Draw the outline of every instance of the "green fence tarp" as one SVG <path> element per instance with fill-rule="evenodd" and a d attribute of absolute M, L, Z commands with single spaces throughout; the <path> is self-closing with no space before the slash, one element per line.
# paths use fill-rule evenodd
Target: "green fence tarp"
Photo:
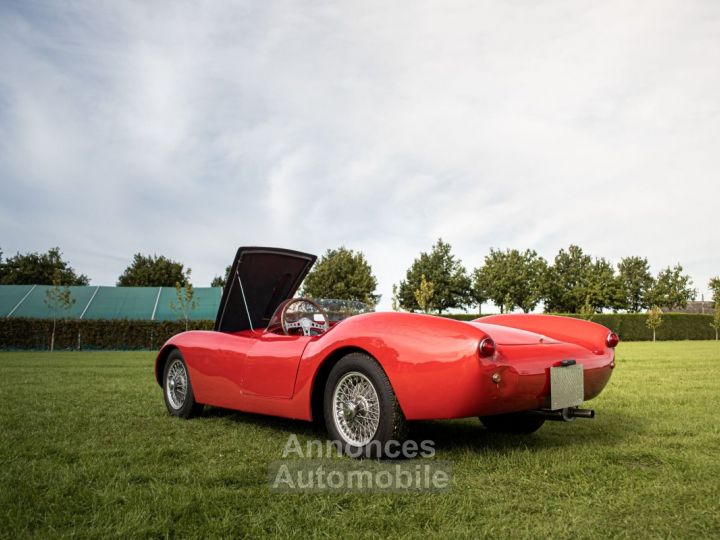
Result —
<path fill-rule="evenodd" d="M 83 319 L 118 319 L 151 320 L 155 301 L 158 294 L 158 288 L 148 287 L 101 287 L 96 296 L 89 306 Z"/>
<path fill-rule="evenodd" d="M 51 308 L 45 300 L 48 300 L 47 291 L 53 287 L 37 284 L 12 314 L 12 317 L 35 318 L 53 318 L 53 313 Z M 71 286 L 69 288 L 71 296 L 75 301 L 67 311 L 58 309 L 56 314 L 57 318 L 68 318 L 75 319 L 79 318 L 90 299 L 96 287 Z"/>
<path fill-rule="evenodd" d="M 33 285 L 4 285 L 0 287 L 0 315 L 6 317 L 11 314 L 11 313 L 33 288 Z"/>
<path fill-rule="evenodd" d="M 192 319 L 197 320 L 215 320 L 222 293 L 222 288 L 218 287 L 214 288 L 194 288 L 194 299 L 196 303 L 196 307 L 192 312 Z M 170 308 L 171 303 L 178 304 L 177 294 L 174 288 L 163 288 L 158 301 L 155 316 L 155 320 L 162 321 L 170 321 L 178 319 L 178 314 Z"/>
<path fill-rule="evenodd" d="M 60 310 L 57 314 L 58 318 L 77 319 L 110 320 L 117 319 L 171 321 L 181 319 L 180 315 L 170 307 L 171 302 L 177 303 L 177 296 L 174 287 L 116 287 L 94 286 L 70 286 L 71 298 L 76 300 L 67 311 Z M 37 285 L 0 285 L 0 317 L 52 318 L 53 314 L 46 302 L 49 286 Z M 190 312 L 190 320 L 214 320 L 220 303 L 223 288 L 217 287 L 194 288 L 196 308 Z"/>

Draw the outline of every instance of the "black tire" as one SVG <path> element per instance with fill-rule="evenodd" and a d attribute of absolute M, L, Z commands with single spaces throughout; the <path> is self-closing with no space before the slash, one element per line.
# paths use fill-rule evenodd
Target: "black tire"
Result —
<path fill-rule="evenodd" d="M 203 411 L 204 405 L 196 402 L 193 391 L 188 369 L 180 350 L 174 350 L 169 355 L 165 363 L 163 371 L 163 394 L 166 407 L 168 411 L 171 415 L 187 419 L 199 416 Z M 170 397 L 172 393 L 169 387 L 172 383 L 169 379 L 170 369 L 176 370 L 180 369 L 184 370 L 186 382 L 186 389 L 184 397 L 181 403 Z M 174 376 L 173 380 L 178 380 Z"/>
<path fill-rule="evenodd" d="M 515 413 L 478 417 L 488 431 L 499 433 L 520 434 L 530 434 L 536 432 L 545 423 L 545 419 L 520 412 L 521 413 Z"/>
<path fill-rule="evenodd" d="M 401 457 L 400 449 L 408 434 L 407 423 L 388 378 L 383 369 L 375 359 L 365 353 L 350 353 L 337 362 L 329 374 L 324 393 L 323 409 L 326 427 L 332 439 L 342 448 L 345 453 L 353 457 L 390 458 Z M 370 382 L 375 392 L 379 409 L 377 428 L 365 445 L 352 444 L 341 432 L 341 420 L 335 417 L 333 404 L 336 388 L 344 378 L 353 376 L 353 374 L 361 374 Z"/>

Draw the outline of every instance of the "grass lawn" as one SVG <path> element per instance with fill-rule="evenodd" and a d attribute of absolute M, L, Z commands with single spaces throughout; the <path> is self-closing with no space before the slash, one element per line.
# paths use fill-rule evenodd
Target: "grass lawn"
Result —
<path fill-rule="evenodd" d="M 200 419 L 185 421 L 168 416 L 152 373 L 152 352 L 42 353 L 0 353 L 0 536 L 231 536 L 272 534 L 295 537 L 313 535 L 338 537 L 381 536 L 598 537 L 720 537 L 720 342 L 661 342 L 620 344 L 616 370 L 605 392 L 590 404 L 598 412 L 595 420 L 578 420 L 571 424 L 549 422 L 536 434 L 524 437 L 486 434 L 476 419 L 414 424 L 413 438 L 435 440 L 438 459 L 454 462 L 454 483 L 451 492 L 398 494 L 328 494 L 276 493 L 268 491 L 268 462 L 279 459 L 290 434 L 296 433 L 302 442 L 323 435 L 310 424 L 211 409 Z"/>

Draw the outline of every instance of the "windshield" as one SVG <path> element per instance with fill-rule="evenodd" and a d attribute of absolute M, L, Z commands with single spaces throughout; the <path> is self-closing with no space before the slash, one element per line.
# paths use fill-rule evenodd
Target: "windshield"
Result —
<path fill-rule="evenodd" d="M 350 300 L 324 299 L 316 299 L 315 302 L 327 312 L 330 322 L 337 322 L 358 314 L 372 312 L 372 307 L 362 302 Z"/>
<path fill-rule="evenodd" d="M 357 314 L 372 312 L 373 310 L 370 306 L 364 303 L 357 301 L 330 299 L 317 299 L 313 300 L 327 315 L 330 326 Z M 324 318 L 321 313 L 317 312 L 312 305 L 305 303 L 296 303 L 289 308 L 293 311 L 287 314 L 288 319 L 292 322 L 303 318 L 307 318 L 316 322 L 322 322 Z M 275 311 L 271 318 L 266 330 L 267 332 L 282 333 L 282 327 L 281 320 L 282 312 L 289 303 L 293 302 L 298 299 L 295 298 L 282 302 Z"/>

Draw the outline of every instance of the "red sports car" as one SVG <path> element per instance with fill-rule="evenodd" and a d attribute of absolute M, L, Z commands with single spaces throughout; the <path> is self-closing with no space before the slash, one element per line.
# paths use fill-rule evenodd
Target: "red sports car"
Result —
<path fill-rule="evenodd" d="M 516 314 L 489 316 L 469 322 L 413 313 L 375 312 L 354 315 L 340 320 L 336 312 L 332 318 L 317 302 L 293 296 L 317 258 L 312 255 L 278 248 L 244 247 L 238 250 L 222 295 L 214 331 L 188 331 L 172 337 L 159 351 L 154 372 L 170 414 L 186 418 L 200 414 L 204 405 L 305 420 L 323 419 L 332 438 L 353 452 L 392 441 L 403 441 L 408 421 L 478 416 L 488 430 L 517 433 L 533 433 L 547 420 L 570 420 L 576 417 L 593 418 L 594 411 L 577 407 L 601 393 L 611 376 L 618 336 L 599 324 L 567 317 Z"/>

